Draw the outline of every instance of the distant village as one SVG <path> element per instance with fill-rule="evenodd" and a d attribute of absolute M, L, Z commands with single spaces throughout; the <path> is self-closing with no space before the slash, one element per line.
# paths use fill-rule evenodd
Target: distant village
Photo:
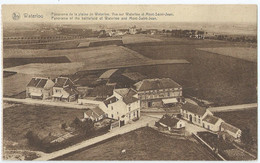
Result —
<path fill-rule="evenodd" d="M 240 129 L 229 124 L 220 118 L 216 117 L 207 108 L 199 106 L 199 105 L 183 97 L 182 92 L 183 87 L 176 82 L 169 78 L 156 78 L 150 79 L 143 75 L 137 72 L 122 72 L 117 69 L 109 69 L 100 75 L 96 82 L 104 83 L 104 85 L 112 87 L 112 90 L 103 89 L 102 98 L 97 93 L 96 98 L 88 98 L 86 95 L 89 87 L 80 86 L 75 84 L 70 78 L 61 76 L 54 79 L 52 79 L 45 77 L 33 77 L 26 87 L 26 98 L 31 99 L 62 103 L 73 103 L 79 105 L 95 104 L 96 107 L 87 109 L 84 113 L 84 118 L 81 120 L 82 122 L 90 120 L 95 123 L 107 119 L 113 120 L 110 129 L 116 128 L 126 125 L 131 122 L 137 121 L 142 115 L 142 111 L 157 108 L 166 108 L 178 111 L 174 114 L 166 114 L 157 122 L 157 126 L 160 126 L 170 131 L 177 131 L 185 129 L 186 124 L 189 123 L 205 129 L 210 132 L 239 141 L 242 133 Z"/>

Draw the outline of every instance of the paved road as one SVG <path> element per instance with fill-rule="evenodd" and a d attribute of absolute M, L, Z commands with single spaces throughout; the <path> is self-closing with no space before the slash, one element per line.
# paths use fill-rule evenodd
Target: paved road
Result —
<path fill-rule="evenodd" d="M 6 101 L 16 102 L 32 105 L 43 105 L 56 106 L 69 108 L 82 109 L 93 108 L 97 106 L 97 105 L 92 104 L 88 104 L 80 105 L 75 102 L 59 102 L 47 101 L 32 99 L 26 98 L 28 99 L 21 99 L 9 98 L 5 98 L 4 96 L 3 101 Z"/>
<path fill-rule="evenodd" d="M 131 122 L 131 123 L 119 128 L 116 128 L 109 132 L 109 133 L 87 140 L 75 145 L 69 147 L 52 153 L 43 155 L 43 156 L 34 160 L 38 161 L 42 161 L 51 160 L 64 155 L 86 147 L 97 143 L 108 139 L 118 135 L 122 134 L 135 130 L 139 128 L 144 127 L 148 124 L 153 126 L 156 120 L 155 118 L 143 116 L 139 120 L 135 122 Z"/>
<path fill-rule="evenodd" d="M 248 104 L 234 105 L 228 106 L 218 107 L 214 107 L 208 108 L 209 111 L 214 112 L 225 112 L 232 111 L 241 110 L 252 109 L 257 108 L 257 103 L 250 103 L 252 104 Z"/>

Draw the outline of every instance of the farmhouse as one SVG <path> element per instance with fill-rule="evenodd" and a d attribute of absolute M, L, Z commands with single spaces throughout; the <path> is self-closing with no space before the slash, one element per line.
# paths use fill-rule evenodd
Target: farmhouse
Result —
<path fill-rule="evenodd" d="M 136 119 L 140 117 L 140 101 L 137 97 L 137 93 L 132 89 L 124 88 L 120 89 L 114 89 L 113 94 L 113 95 L 105 100 L 100 106 L 101 109 L 105 112 L 107 117 L 110 118 L 118 120 L 120 120 L 120 126 L 123 125 L 131 120 L 132 120 Z"/>
<path fill-rule="evenodd" d="M 44 99 L 43 100 L 51 98 L 52 94 L 52 89 L 54 85 L 54 82 L 48 78 L 37 77 L 33 77 L 26 87 L 26 98 L 40 99 Z"/>
<path fill-rule="evenodd" d="M 162 107 L 163 105 L 163 99 L 172 99 L 172 101 L 180 101 L 182 94 L 182 88 L 179 84 L 172 80 L 168 78 L 158 79 L 145 79 L 134 84 L 134 88 L 138 93 L 138 97 L 141 101 L 141 107 L 147 108 L 148 107 Z"/>
<path fill-rule="evenodd" d="M 159 124 L 164 127 L 167 127 L 169 131 L 171 131 L 175 129 L 179 129 L 185 127 L 185 121 L 184 121 L 173 116 L 170 116 L 166 114 L 159 120 Z"/>
<path fill-rule="evenodd" d="M 208 115 L 214 116 L 213 115 L 210 111 L 205 108 L 186 102 L 187 103 L 183 104 L 180 110 L 182 117 L 188 121 L 189 121 L 197 125 L 202 126 L 203 126 L 202 119 L 203 119 Z"/>
<path fill-rule="evenodd" d="M 84 112 L 84 119 L 90 119 L 95 122 L 99 121 L 105 118 L 106 116 L 105 112 L 98 107 L 95 107 L 95 108 L 87 110 L 88 111 Z"/>
<path fill-rule="evenodd" d="M 242 131 L 238 128 L 234 126 L 233 126 L 230 124 L 223 122 L 221 125 L 221 131 L 225 132 L 234 137 L 235 138 L 240 138 L 242 133 Z"/>
<path fill-rule="evenodd" d="M 202 121 L 202 125 L 203 127 L 208 129 L 209 130 L 216 132 L 220 131 L 220 127 L 221 125 L 224 121 L 222 119 L 209 114 L 205 116 Z"/>
<path fill-rule="evenodd" d="M 65 101 L 69 102 L 76 101 L 78 98 L 78 92 L 74 85 L 74 83 L 67 77 L 59 77 L 55 79 L 55 83 L 53 87 L 53 93 L 52 97 L 53 101 Z"/>

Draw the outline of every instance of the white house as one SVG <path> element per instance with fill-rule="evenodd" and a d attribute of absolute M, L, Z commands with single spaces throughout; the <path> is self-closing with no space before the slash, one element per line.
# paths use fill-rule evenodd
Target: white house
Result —
<path fill-rule="evenodd" d="M 106 117 L 105 112 L 98 107 L 96 107 L 92 109 L 87 109 L 89 110 L 85 111 L 83 115 L 84 119 L 90 119 L 95 122 L 98 121 L 99 121 L 105 118 Z"/>
<path fill-rule="evenodd" d="M 197 105 L 192 104 L 188 102 L 184 103 L 186 104 L 183 104 L 180 110 L 182 117 L 188 121 L 189 121 L 197 125 L 202 126 L 203 126 L 202 119 L 207 116 L 205 115 L 209 115 L 213 116 L 213 115 L 210 111 L 205 108 L 201 107 Z"/>
<path fill-rule="evenodd" d="M 52 89 L 54 85 L 54 83 L 51 79 L 47 78 L 39 77 L 33 77 L 26 87 L 26 98 L 40 99 L 44 100 L 46 99 L 50 99 L 52 96 Z"/>
<path fill-rule="evenodd" d="M 166 127 L 167 127 L 169 131 L 171 131 L 175 129 L 179 129 L 185 127 L 186 122 L 183 120 L 177 118 L 173 116 L 170 116 L 166 114 L 167 115 L 165 115 L 158 121 L 161 126 Z"/>
<path fill-rule="evenodd" d="M 120 120 L 121 125 L 128 123 L 129 121 L 140 117 L 140 101 L 137 97 L 137 93 L 132 89 L 124 88 L 120 89 L 114 89 L 113 94 L 112 96 L 108 98 L 101 104 L 100 103 L 100 108 L 105 112 L 107 117 L 110 118 L 118 120 Z"/>
<path fill-rule="evenodd" d="M 223 122 L 225 122 L 222 119 L 209 114 L 207 114 L 202 120 L 202 127 L 207 128 L 209 130 L 216 132 L 220 131 L 220 127 L 222 123 Z"/>
<path fill-rule="evenodd" d="M 225 132 L 234 137 L 235 138 L 240 138 L 242 133 L 242 131 L 238 128 L 227 123 L 223 122 L 221 125 L 221 131 Z"/>

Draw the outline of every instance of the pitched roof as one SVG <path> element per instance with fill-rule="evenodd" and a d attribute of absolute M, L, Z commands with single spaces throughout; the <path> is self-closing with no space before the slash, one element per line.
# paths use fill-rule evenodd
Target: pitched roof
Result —
<path fill-rule="evenodd" d="M 222 129 L 227 130 L 233 133 L 238 133 L 236 132 L 240 130 L 240 129 L 230 124 L 224 122 L 221 124 L 221 128 L 224 128 Z"/>
<path fill-rule="evenodd" d="M 79 93 L 75 88 L 71 87 L 67 87 L 63 89 L 65 90 L 63 91 L 65 91 L 69 94 L 71 95 L 75 94 L 79 94 Z"/>
<path fill-rule="evenodd" d="M 165 115 L 158 121 L 168 126 L 175 127 L 173 126 L 177 126 L 176 125 L 180 120 L 174 117 L 172 117 L 166 114 L 167 115 Z"/>
<path fill-rule="evenodd" d="M 138 98 L 134 97 L 133 96 L 137 93 L 132 89 L 127 88 L 123 88 L 121 89 L 115 89 L 114 91 L 116 92 L 123 97 L 123 102 L 127 104 L 128 104 L 138 101 Z"/>
<path fill-rule="evenodd" d="M 56 78 L 55 82 L 54 87 L 61 87 L 72 86 L 74 83 L 67 77 L 60 77 Z"/>
<path fill-rule="evenodd" d="M 98 115 L 101 116 L 101 115 L 105 115 L 105 112 L 101 109 L 98 107 L 96 107 L 92 109 L 93 112 Z"/>
<path fill-rule="evenodd" d="M 117 98 L 114 96 L 111 97 L 103 101 L 106 106 L 108 106 L 108 104 L 113 103 L 117 101 Z"/>
<path fill-rule="evenodd" d="M 146 78 L 145 76 L 137 72 L 126 72 L 128 73 L 123 73 L 122 75 L 133 81 L 137 82 Z"/>
<path fill-rule="evenodd" d="M 111 69 L 106 71 L 98 78 L 103 79 L 108 79 L 117 71 L 119 70 L 117 69 Z"/>
<path fill-rule="evenodd" d="M 205 119 L 204 117 L 202 121 L 204 121 L 214 125 L 214 124 L 218 123 L 217 122 L 220 118 L 213 116 L 208 114 L 208 115 L 205 116 Z"/>
<path fill-rule="evenodd" d="M 203 116 L 205 114 L 206 110 L 206 108 L 201 107 L 197 105 L 196 105 L 186 102 L 183 106 L 182 104 L 182 109 L 198 115 Z"/>
<path fill-rule="evenodd" d="M 141 91 L 154 90 L 162 89 L 173 88 L 177 88 L 181 87 L 180 85 L 171 79 L 169 78 L 164 78 L 160 79 L 156 78 L 158 79 L 145 79 L 141 81 L 138 82 L 134 85 L 137 91 Z"/>
<path fill-rule="evenodd" d="M 40 88 L 44 88 L 44 87 L 46 84 L 48 80 L 48 78 L 37 77 L 33 77 L 29 83 L 28 82 L 27 87 L 33 87 Z"/>

